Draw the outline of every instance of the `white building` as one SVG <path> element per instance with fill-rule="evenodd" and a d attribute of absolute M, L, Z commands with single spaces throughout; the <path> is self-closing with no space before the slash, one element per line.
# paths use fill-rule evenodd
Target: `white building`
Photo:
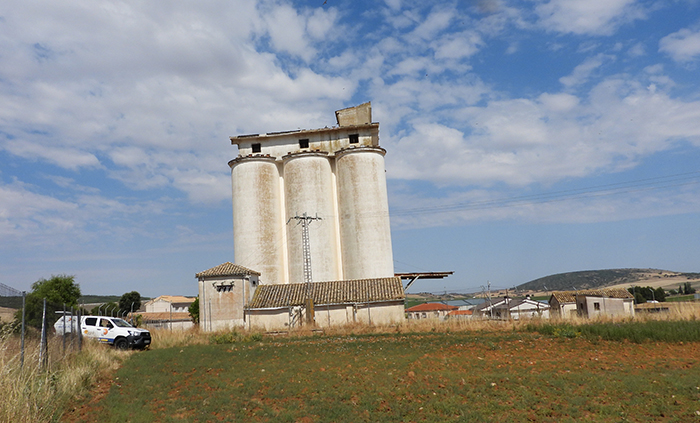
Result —
<path fill-rule="evenodd" d="M 587 317 L 594 317 L 603 315 L 612 316 L 634 316 L 634 297 L 626 289 L 620 288 L 604 288 L 600 289 L 572 291 L 559 291 L 553 292 L 549 300 L 551 306 L 553 315 L 563 319 L 568 319 L 576 316 Z"/>
<path fill-rule="evenodd" d="M 528 318 L 550 318 L 550 305 L 546 303 L 534 300 L 528 296 L 523 299 L 513 299 L 507 296 L 502 298 L 482 303 L 474 309 L 474 314 L 484 318 L 505 319 L 509 319 L 518 320 Z"/>
<path fill-rule="evenodd" d="M 239 156 L 231 162 L 234 230 L 235 264 L 261 272 L 260 284 L 298 283 L 305 282 L 301 218 L 305 216 L 315 220 L 307 220 L 312 281 L 326 281 L 394 277 L 394 272 L 384 160 L 385 150 L 379 146 L 379 123 L 371 123 L 371 105 L 367 104 L 336 112 L 338 127 L 230 137 L 231 142 L 239 147 Z"/>
<path fill-rule="evenodd" d="M 248 305 L 258 285 L 259 272 L 231 263 L 227 262 L 220 265 L 196 274 L 199 282 L 200 314 L 200 327 L 208 331 L 230 328 L 237 326 L 245 326 L 244 308 Z"/>
<path fill-rule="evenodd" d="M 175 296 L 167 295 L 162 295 L 154 299 L 147 301 L 144 305 L 146 313 L 167 312 L 187 312 L 190 305 L 195 301 L 196 297 Z"/>
<path fill-rule="evenodd" d="M 231 167 L 235 265 L 249 273 L 210 275 L 216 268 L 197 274 L 200 284 L 200 317 L 203 330 L 213 330 L 226 326 L 244 326 L 271 329 L 298 325 L 309 316 L 319 326 L 356 322 L 385 323 L 403 320 L 403 289 L 394 272 L 384 158 L 386 151 L 379 146 L 379 124 L 371 122 L 371 104 L 336 111 L 337 127 L 230 137 L 231 143 L 238 146 L 239 156 L 228 163 Z M 223 292 L 219 278 L 231 278 L 231 290 Z"/>
<path fill-rule="evenodd" d="M 171 329 L 189 329 L 194 325 L 189 314 L 189 307 L 195 301 L 196 297 L 162 295 L 143 304 L 142 307 L 146 312 L 135 312 L 129 315 L 130 318 L 140 315 L 143 326 L 152 329 L 158 328 Z"/>

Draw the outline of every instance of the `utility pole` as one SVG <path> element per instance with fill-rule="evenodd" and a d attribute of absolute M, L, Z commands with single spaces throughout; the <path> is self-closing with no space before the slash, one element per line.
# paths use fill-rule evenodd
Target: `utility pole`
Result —
<path fill-rule="evenodd" d="M 303 265 L 303 270 L 304 282 L 306 285 L 306 320 L 310 325 L 314 320 L 314 305 L 311 295 L 312 272 L 309 233 L 309 224 L 315 220 L 323 220 L 316 215 L 315 217 L 308 216 L 306 212 L 301 216 L 297 215 L 289 219 L 288 224 L 292 219 L 297 220 L 297 225 L 301 224 L 302 228 Z"/>

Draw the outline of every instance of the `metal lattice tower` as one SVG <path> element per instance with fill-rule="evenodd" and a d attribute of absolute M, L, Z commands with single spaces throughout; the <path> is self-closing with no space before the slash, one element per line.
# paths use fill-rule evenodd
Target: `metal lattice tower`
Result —
<path fill-rule="evenodd" d="M 293 219 L 297 221 L 302 227 L 302 236 L 303 258 L 303 268 L 304 282 L 308 284 L 312 283 L 312 274 L 311 259 L 309 235 L 309 225 L 311 221 L 318 220 L 322 220 L 319 216 L 311 217 L 305 213 L 301 216 L 298 215 L 290 218 L 289 222 Z M 307 290 L 311 287 L 307 284 Z"/>
<path fill-rule="evenodd" d="M 311 259 L 309 237 L 309 231 L 308 226 L 309 220 L 306 219 L 306 215 L 303 215 L 305 219 L 301 221 L 302 227 L 302 234 L 303 256 L 303 267 L 304 283 L 312 283 L 312 276 Z"/>

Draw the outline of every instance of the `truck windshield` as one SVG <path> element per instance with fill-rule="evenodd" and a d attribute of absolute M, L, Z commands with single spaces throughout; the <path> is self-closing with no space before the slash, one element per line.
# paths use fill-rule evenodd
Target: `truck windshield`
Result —
<path fill-rule="evenodd" d="M 115 318 L 117 319 L 112 319 L 112 320 L 117 327 L 132 327 L 132 325 L 125 321 L 126 320 Z"/>

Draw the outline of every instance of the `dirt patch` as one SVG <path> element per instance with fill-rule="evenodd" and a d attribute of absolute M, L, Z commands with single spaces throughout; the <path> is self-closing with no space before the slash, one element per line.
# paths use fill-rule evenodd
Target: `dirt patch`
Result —
<path fill-rule="evenodd" d="M 70 409 L 63 413 L 60 421 L 68 423 L 97 423 L 102 422 L 101 416 L 103 415 L 104 409 L 101 404 L 113 385 L 118 384 L 113 373 L 102 377 L 91 390 L 89 397 L 78 398 Z"/>

